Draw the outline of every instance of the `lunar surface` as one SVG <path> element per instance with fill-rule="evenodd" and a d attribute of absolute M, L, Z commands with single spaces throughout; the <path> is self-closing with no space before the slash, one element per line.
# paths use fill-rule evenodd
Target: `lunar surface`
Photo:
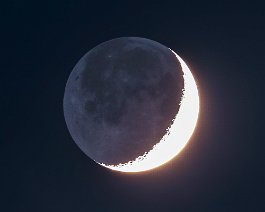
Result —
<path fill-rule="evenodd" d="M 98 163 L 112 169 L 122 171 L 130 171 L 130 169 L 122 170 L 115 168 L 144 156 L 158 145 L 162 138 L 169 133 L 169 129 L 173 124 L 180 109 L 183 98 L 185 94 L 185 74 L 183 70 L 185 64 L 181 63 L 181 58 L 179 58 L 168 48 L 154 41 L 148 39 L 132 37 L 124 37 L 111 40 L 103 43 L 97 46 L 84 55 L 74 68 L 70 75 L 66 85 L 64 97 L 64 114 L 67 126 L 73 139 L 79 147 L 85 154 Z M 153 164 L 149 169 L 162 164 Z M 194 130 L 197 118 L 192 125 Z M 142 167 L 139 171 L 146 170 Z"/>

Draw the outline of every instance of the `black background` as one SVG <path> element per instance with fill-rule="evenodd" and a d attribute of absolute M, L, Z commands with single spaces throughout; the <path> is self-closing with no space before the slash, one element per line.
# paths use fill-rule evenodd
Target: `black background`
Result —
<path fill-rule="evenodd" d="M 74 212 L 91 211 L 264 211 L 264 183 L 265 173 L 264 152 L 264 106 L 265 54 L 264 5 L 262 1 L 205 1 L 164 3 L 147 2 L 81 1 L 13 1 L 1 5 L 1 105 L 2 119 L 1 135 L 1 178 L 1 194 L 1 211 L 69 211 Z M 90 49 L 102 42 L 121 36 L 137 36 L 155 40 L 171 48 L 183 58 L 191 68 L 199 88 L 201 104 L 201 109 L 197 127 L 187 147 L 173 160 L 158 169 L 138 174 L 127 174 L 110 171 L 96 164 L 80 151 L 71 138 L 64 121 L 62 102 L 66 81 L 72 69 L 79 59 Z"/>

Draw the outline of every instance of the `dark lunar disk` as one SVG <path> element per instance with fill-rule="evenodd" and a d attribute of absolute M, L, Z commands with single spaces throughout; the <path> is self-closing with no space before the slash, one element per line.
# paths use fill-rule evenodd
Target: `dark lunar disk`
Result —
<path fill-rule="evenodd" d="M 90 50 L 77 64 L 71 73 L 66 85 L 64 97 L 64 112 L 66 123 L 71 135 L 76 143 L 85 154 L 97 162 L 112 165 L 123 163 L 133 160 L 152 149 L 153 146 L 158 143 L 165 133 L 167 128 L 171 125 L 173 119 L 178 112 L 184 86 L 183 73 L 179 62 L 170 49 L 154 41 L 142 38 L 130 37 L 124 37 L 111 40 L 103 43 Z"/>

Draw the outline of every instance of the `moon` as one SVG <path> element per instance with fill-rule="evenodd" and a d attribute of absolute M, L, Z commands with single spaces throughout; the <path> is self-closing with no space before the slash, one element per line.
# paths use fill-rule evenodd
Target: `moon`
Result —
<path fill-rule="evenodd" d="M 69 77 L 66 85 L 63 104 L 66 123 L 73 140 L 85 154 L 99 164 L 112 170 L 124 172 L 140 172 L 156 168 L 164 164 L 176 156 L 187 144 L 196 126 L 199 112 L 199 98 L 197 86 L 190 70 L 184 61 L 174 51 L 159 43 L 145 38 L 131 37 L 124 37 L 111 40 L 98 45 L 83 56 L 74 68 Z"/>

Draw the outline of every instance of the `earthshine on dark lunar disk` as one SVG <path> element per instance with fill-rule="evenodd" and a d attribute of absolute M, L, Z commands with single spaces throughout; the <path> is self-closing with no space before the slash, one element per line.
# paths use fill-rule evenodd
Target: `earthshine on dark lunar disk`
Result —
<path fill-rule="evenodd" d="M 106 166 L 115 166 L 121 164 L 125 164 L 149 152 L 164 136 L 173 122 L 180 109 L 184 88 L 183 66 L 174 53 L 168 48 L 159 43 L 148 39 L 133 37 L 124 37 L 111 40 L 103 43 L 97 46 L 84 55 L 74 68 L 70 75 L 65 89 L 64 100 L 64 114 L 67 126 L 73 139 L 79 147 L 85 154 L 98 163 Z"/>

